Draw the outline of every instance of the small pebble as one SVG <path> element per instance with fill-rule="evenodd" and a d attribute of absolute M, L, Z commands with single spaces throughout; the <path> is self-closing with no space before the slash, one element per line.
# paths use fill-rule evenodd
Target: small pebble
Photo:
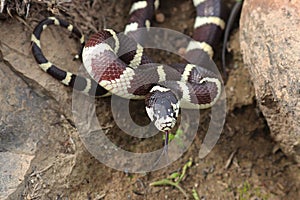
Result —
<path fill-rule="evenodd" d="M 157 22 L 159 23 L 163 23 L 165 21 L 165 17 L 163 13 L 157 13 L 155 16 Z"/>

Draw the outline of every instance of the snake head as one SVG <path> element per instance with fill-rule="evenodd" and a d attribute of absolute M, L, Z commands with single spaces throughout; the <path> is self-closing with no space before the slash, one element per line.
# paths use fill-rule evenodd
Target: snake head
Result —
<path fill-rule="evenodd" d="M 171 129 L 175 126 L 177 119 L 179 111 L 179 102 L 175 94 L 169 89 L 162 86 L 156 85 L 151 89 L 149 94 L 146 97 L 145 101 L 146 107 L 146 111 L 149 117 L 159 131 L 167 131 Z"/>

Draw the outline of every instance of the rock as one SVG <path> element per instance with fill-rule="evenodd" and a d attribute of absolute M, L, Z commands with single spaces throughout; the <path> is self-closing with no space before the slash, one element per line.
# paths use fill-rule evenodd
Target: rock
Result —
<path fill-rule="evenodd" d="M 300 84 L 299 80 L 300 74 L 300 47 L 299 43 L 300 39 L 300 4 L 295 0 L 268 0 L 264 1 L 258 0 L 245 0 L 242 11 L 240 24 L 241 29 L 240 34 L 241 48 L 245 64 L 249 70 L 252 79 L 254 84 L 256 96 L 259 106 L 269 125 L 272 137 L 279 143 L 283 151 L 288 155 L 292 155 L 298 163 L 300 160 Z"/>
<path fill-rule="evenodd" d="M 165 17 L 163 13 L 157 13 L 155 16 L 156 21 L 159 23 L 163 23 L 165 21 Z"/>
<path fill-rule="evenodd" d="M 0 199 L 12 200 L 17 199 L 55 199 L 59 198 L 78 199 L 88 199 L 89 191 L 94 191 L 90 198 L 94 199 L 94 193 L 100 194 L 106 182 L 111 178 L 113 169 L 109 169 L 93 157 L 86 149 L 79 137 L 79 133 L 74 126 L 72 110 L 72 90 L 51 77 L 39 68 L 30 51 L 30 42 L 31 30 L 24 31 L 24 25 L 14 20 L 0 21 L 0 119 Z M 46 30 L 42 38 L 42 47 L 50 60 L 66 69 L 75 71 L 80 65 L 79 61 L 73 61 L 72 52 L 77 53 L 76 42 L 69 38 L 64 30 L 53 26 Z M 108 127 L 112 127 L 112 122 L 110 108 L 110 101 L 101 100 L 97 106 L 101 114 L 100 120 Z M 78 187 L 84 187 L 79 192 Z"/>
<path fill-rule="evenodd" d="M 29 168 L 31 160 L 33 159 L 33 156 L 29 155 L 16 153 L 6 152 L 1 152 L 0 155 L 0 162 L 5 164 L 0 165 L 0 199 L 6 199 L 10 194 L 14 192 L 24 179 L 26 172 Z"/>
<path fill-rule="evenodd" d="M 23 27 L 21 25 L 17 26 L 13 23 L 7 23 L 3 22 L 0 26 L 2 27 L 0 34 L 0 38 L 4 38 L 0 49 L 4 60 L 8 62 L 11 66 L 26 82 L 29 85 L 41 96 L 47 96 L 56 100 L 61 106 L 61 110 L 69 119 L 72 115 L 71 111 L 72 103 L 71 105 L 72 90 L 42 71 L 34 59 L 31 52 L 30 43 L 31 32 L 25 32 Z M 77 52 L 76 44 L 78 44 L 73 38 L 68 38 L 68 34 L 62 32 L 52 31 L 50 29 L 57 30 L 58 27 L 53 26 L 46 29 L 41 36 L 41 44 L 43 51 L 49 60 L 69 71 L 76 70 L 80 65 L 80 61 L 73 61 L 74 56 Z M 21 34 L 11 35 L 10 32 L 20 33 Z"/>
<path fill-rule="evenodd" d="M 26 198 L 30 199 L 37 198 L 37 189 L 40 194 L 47 195 L 47 191 L 51 188 L 51 184 L 63 187 L 64 185 L 57 182 L 58 181 L 67 179 L 73 166 L 74 154 L 68 147 L 67 138 L 76 134 L 75 129 L 67 120 L 64 116 L 63 109 L 60 109 L 58 102 L 49 96 L 38 93 L 29 86 L 35 84 L 28 77 L 23 76 L 25 72 L 34 76 L 38 76 L 33 71 L 30 73 L 30 62 L 28 58 L 29 48 L 29 38 L 24 31 L 19 31 L 17 35 L 12 34 L 8 34 L 9 26 L 21 30 L 21 24 L 0 22 L 0 26 L 3 27 L 0 31 L 0 109 L 0 199 L 24 199 L 24 195 L 27 194 Z M 50 182 L 50 178 L 45 178 L 46 171 L 50 176 L 58 179 L 57 181 Z M 42 176 L 47 180 L 46 184 L 39 178 Z M 58 149 L 65 153 L 60 153 L 60 159 L 57 155 Z M 49 166 L 54 166 L 49 170 L 44 170 Z M 50 171 L 56 168 L 56 173 Z M 31 174 L 36 174 L 40 177 L 34 176 Z M 22 69 L 24 73 L 17 70 Z M 19 40 L 22 36 L 24 40 Z M 44 199 L 44 195 L 39 198 Z"/>

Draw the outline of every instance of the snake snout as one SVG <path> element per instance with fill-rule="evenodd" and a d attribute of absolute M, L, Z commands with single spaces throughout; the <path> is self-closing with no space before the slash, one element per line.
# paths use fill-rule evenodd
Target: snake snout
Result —
<path fill-rule="evenodd" d="M 162 131 L 166 131 L 171 129 L 175 126 L 177 119 L 179 111 L 179 102 L 174 93 L 169 89 L 162 86 L 154 86 L 146 97 L 146 110 L 149 117 L 154 123 L 154 124 L 158 130 Z"/>

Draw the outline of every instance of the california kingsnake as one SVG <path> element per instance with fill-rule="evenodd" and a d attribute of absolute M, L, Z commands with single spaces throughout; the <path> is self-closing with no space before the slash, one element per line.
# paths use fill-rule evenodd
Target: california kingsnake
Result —
<path fill-rule="evenodd" d="M 154 123 L 159 130 L 167 132 L 175 125 L 179 110 L 179 106 L 185 108 L 191 108 L 202 109 L 210 107 L 214 105 L 220 96 L 222 90 L 220 78 L 212 72 L 199 66 L 191 64 L 184 64 L 169 66 L 153 64 L 150 58 L 145 55 L 143 47 L 130 38 L 130 34 L 135 33 L 139 27 L 150 27 L 150 22 L 156 8 L 158 8 L 159 0 L 135 0 L 130 11 L 130 18 L 124 32 L 126 34 L 120 39 L 116 32 L 110 29 L 106 29 L 95 34 L 90 38 L 83 48 L 82 55 L 83 64 L 90 75 L 92 79 L 82 77 L 63 70 L 57 67 L 47 60 L 43 54 L 41 49 L 40 38 L 42 32 L 47 26 L 52 24 L 64 27 L 80 38 L 81 44 L 84 44 L 84 38 L 78 30 L 70 24 L 54 17 L 50 17 L 40 22 L 35 28 L 31 38 L 33 55 L 40 66 L 43 70 L 64 84 L 89 95 L 102 96 L 106 96 L 111 93 L 125 98 L 138 99 L 145 98 L 147 112 L 149 117 Z M 225 19 L 226 17 L 221 0 L 192 0 L 197 12 L 197 15 L 194 25 L 194 32 L 193 37 L 196 41 L 190 42 L 186 50 L 186 54 L 196 55 L 196 53 L 207 53 L 211 59 L 213 56 L 213 50 L 219 41 L 222 31 L 225 27 Z M 135 45 L 135 50 L 120 56 L 119 54 L 122 50 L 124 42 L 125 44 Z M 109 45 L 106 41 L 108 39 L 112 41 Z M 150 65 L 146 67 L 139 67 L 146 64 Z"/>

